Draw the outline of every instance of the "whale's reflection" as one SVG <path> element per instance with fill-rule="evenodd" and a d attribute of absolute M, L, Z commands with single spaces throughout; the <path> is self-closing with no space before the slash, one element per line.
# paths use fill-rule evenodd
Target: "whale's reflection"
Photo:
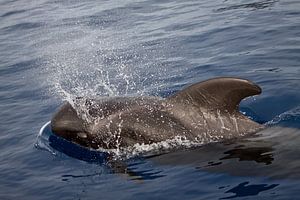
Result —
<path fill-rule="evenodd" d="M 162 165 L 189 165 L 202 172 L 224 173 L 237 176 L 257 176 L 273 178 L 288 179 L 300 179 L 300 171 L 298 170 L 300 166 L 300 160 L 296 158 L 300 151 L 299 147 L 300 139 L 300 130 L 294 128 L 270 127 L 253 136 L 235 140 L 219 143 L 213 143 L 198 148 L 186 150 L 165 154 L 150 158 L 149 160 Z"/>
<path fill-rule="evenodd" d="M 265 184 L 249 184 L 249 182 L 243 182 L 229 190 L 228 190 L 224 193 L 234 193 L 235 195 L 222 198 L 220 199 L 231 199 L 239 197 L 251 196 L 255 196 L 257 195 L 261 192 L 268 190 L 270 190 L 278 186 L 280 184 L 269 184 L 271 185 Z"/>
<path fill-rule="evenodd" d="M 253 3 L 238 4 L 225 7 L 220 8 L 215 10 L 217 12 L 222 12 L 231 10 L 244 9 L 251 9 L 256 10 L 268 8 L 274 5 L 277 1 L 278 0 L 264 0 L 266 1 L 252 2 Z"/>
<path fill-rule="evenodd" d="M 263 163 L 267 165 L 271 164 L 274 159 L 272 154 L 273 148 L 269 147 L 250 147 L 246 148 L 240 147 L 239 147 L 232 149 L 225 152 L 223 153 L 228 155 L 219 159 L 221 160 L 237 158 L 240 160 L 238 161 L 254 161 L 258 163 Z"/>
<path fill-rule="evenodd" d="M 227 155 L 221 158 L 218 159 L 221 161 L 208 161 L 206 166 L 205 167 L 220 165 L 222 164 L 221 160 L 232 159 L 237 159 L 240 161 L 254 161 L 258 163 L 263 163 L 267 165 L 271 164 L 274 159 L 273 156 L 272 152 L 273 148 L 269 147 L 250 147 L 246 148 L 241 145 L 241 146 L 234 147 L 233 149 L 224 152 L 224 154 L 228 154 Z M 200 168 L 202 167 L 197 167 Z"/>
<path fill-rule="evenodd" d="M 243 145 L 231 145 L 220 143 L 211 144 L 190 150 L 185 150 L 157 156 L 153 156 L 149 159 L 161 164 L 178 165 L 196 165 L 198 169 L 202 169 L 211 167 L 215 167 L 219 165 L 228 165 L 228 163 L 232 162 L 236 163 L 238 160 L 238 163 L 244 161 L 249 162 L 255 165 L 271 165 L 274 160 L 273 154 L 274 148 L 271 146 L 257 146 L 263 144 L 256 143 L 251 145 L 255 146 Z M 237 142 L 247 143 L 247 140 L 242 140 Z"/>
<path fill-rule="evenodd" d="M 90 163 L 94 163 L 98 164 L 103 168 L 104 168 L 106 173 L 121 174 L 125 174 L 129 179 L 134 180 L 150 180 L 163 177 L 162 170 L 151 169 L 143 170 L 135 166 L 143 164 L 142 160 L 137 159 L 137 161 L 133 160 L 129 160 L 128 162 L 121 160 L 117 160 L 111 159 L 109 153 L 101 152 L 84 148 L 80 146 L 55 135 L 50 135 L 49 140 L 49 145 L 54 149 L 68 156 Z M 99 176 L 98 172 L 86 175 L 63 175 L 62 178 L 63 181 L 67 181 L 71 178 L 83 178 L 93 176 Z"/>

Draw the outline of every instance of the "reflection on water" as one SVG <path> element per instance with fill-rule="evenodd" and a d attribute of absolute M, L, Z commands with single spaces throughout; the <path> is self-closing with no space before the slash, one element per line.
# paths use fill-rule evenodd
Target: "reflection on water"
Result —
<path fill-rule="evenodd" d="M 230 154 L 226 156 L 220 159 L 220 160 L 236 158 L 239 158 L 239 161 L 254 161 L 258 163 L 264 163 L 267 165 L 271 164 L 274 159 L 272 154 L 270 153 L 273 149 L 270 147 L 256 147 L 242 148 L 238 147 L 228 151 L 224 152 L 224 154 Z"/>
<path fill-rule="evenodd" d="M 121 174 L 126 175 L 127 178 L 131 180 L 151 180 L 163 177 L 166 175 L 163 175 L 161 170 L 157 170 L 153 169 L 154 168 L 144 170 L 139 167 L 142 164 L 140 160 L 136 162 L 133 161 L 133 163 L 127 162 L 120 160 L 112 160 L 107 163 L 107 166 L 111 167 L 110 168 L 112 173 Z"/>
<path fill-rule="evenodd" d="M 267 0 L 263 1 L 257 2 L 243 4 L 239 4 L 230 6 L 217 9 L 216 12 L 221 12 L 230 10 L 241 9 L 253 9 L 255 10 L 260 9 L 264 9 L 273 6 L 274 3 L 278 1 L 276 0 Z"/>
<path fill-rule="evenodd" d="M 219 159 L 221 161 L 208 161 L 204 168 L 209 167 L 217 166 L 222 164 L 221 160 L 232 159 L 238 158 L 240 162 L 241 161 L 254 161 L 258 163 L 263 163 L 267 165 L 271 164 L 274 159 L 272 153 L 270 153 L 273 149 L 270 147 L 244 147 L 243 149 L 243 145 L 242 145 L 234 147 L 234 148 L 224 152 L 224 154 L 229 154 Z M 202 167 L 198 167 L 196 168 L 200 168 Z"/>
<path fill-rule="evenodd" d="M 251 196 L 258 195 L 259 193 L 263 191 L 270 190 L 278 186 L 280 184 L 270 184 L 272 185 L 264 184 L 257 184 L 249 185 L 248 186 L 249 182 L 243 182 L 229 190 L 224 193 L 235 193 L 235 195 L 227 197 L 221 198 L 222 199 L 230 199 L 240 197 Z"/>
<path fill-rule="evenodd" d="M 299 179 L 300 175 L 299 170 L 300 162 L 296 155 L 299 155 L 300 129 L 277 127 L 270 127 L 253 136 L 225 142 L 210 144 L 194 149 L 178 151 L 150 158 L 151 161 L 164 165 L 189 165 L 195 167 L 196 171 L 203 172 L 223 173 L 237 176 L 246 176 L 244 177 L 255 176 L 279 179 Z M 290 141 L 289 147 L 284 145 L 286 140 Z"/>
<path fill-rule="evenodd" d="M 108 174 L 119 174 L 119 175 L 124 177 L 125 175 L 125 178 L 134 181 L 140 181 L 151 180 L 163 177 L 166 175 L 163 175 L 161 170 L 157 170 L 153 169 L 142 170 L 138 168 L 132 167 L 124 162 L 120 161 L 114 161 L 106 164 L 102 164 L 98 167 L 101 168 L 100 172 L 88 174 L 80 175 L 67 174 L 60 176 L 62 177 L 62 181 L 70 181 L 70 179 L 75 179 L 80 178 L 84 179 L 88 177 L 95 177 L 100 176 L 104 172 L 103 171 Z"/>
<path fill-rule="evenodd" d="M 68 174 L 60 176 L 62 177 L 62 181 L 69 181 L 70 178 L 83 178 L 97 176 L 101 174 L 98 173 L 92 173 L 94 174 L 79 175 L 74 175 Z"/>
<path fill-rule="evenodd" d="M 106 173 L 119 174 L 125 175 L 128 179 L 133 180 L 150 180 L 162 177 L 166 175 L 161 174 L 162 171 L 153 169 L 141 170 L 134 166 L 141 165 L 141 160 L 138 160 L 138 162 L 134 162 L 134 160 L 125 161 L 121 160 L 116 160 L 110 157 L 108 153 L 92 150 L 85 148 L 56 136 L 54 134 L 50 134 L 49 139 L 49 143 L 50 147 L 54 150 L 65 154 L 73 158 L 85 161 L 85 162 L 99 164 L 102 169 L 105 169 Z M 67 181 L 71 178 L 84 178 L 92 176 L 96 176 L 100 173 L 92 173 L 94 174 L 82 175 L 63 175 L 62 178 L 63 181 Z M 46 127 L 45 131 L 50 131 L 46 128 L 50 127 Z"/>

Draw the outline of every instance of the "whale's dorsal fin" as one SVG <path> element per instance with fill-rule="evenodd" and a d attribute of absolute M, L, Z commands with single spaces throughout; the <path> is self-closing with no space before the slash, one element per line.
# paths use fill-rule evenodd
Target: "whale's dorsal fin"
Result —
<path fill-rule="evenodd" d="M 221 111 L 232 112 L 238 111 L 238 107 L 241 100 L 245 98 L 253 95 L 257 95 L 261 93 L 261 88 L 257 85 L 249 81 L 244 79 L 223 77 L 221 78 L 216 78 L 194 84 L 186 88 L 167 98 L 168 101 L 175 103 L 181 103 L 194 106 L 206 108 L 210 110 L 215 110 L 217 109 Z"/>

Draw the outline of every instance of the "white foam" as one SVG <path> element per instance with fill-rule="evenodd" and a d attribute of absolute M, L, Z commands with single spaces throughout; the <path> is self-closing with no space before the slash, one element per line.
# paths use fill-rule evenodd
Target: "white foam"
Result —
<path fill-rule="evenodd" d="M 36 139 L 35 147 L 49 152 L 54 155 L 56 155 L 55 151 L 50 147 L 48 143 L 49 135 L 47 135 L 47 133 L 46 129 L 49 128 L 51 121 L 49 121 L 43 125 L 40 130 L 37 136 L 37 141 Z"/>
<path fill-rule="evenodd" d="M 132 146 L 126 147 L 127 148 L 122 147 L 115 149 L 107 149 L 99 148 L 98 151 L 112 153 L 115 157 L 116 159 L 120 159 L 124 158 L 127 159 L 141 155 L 143 155 L 159 153 L 176 149 L 181 148 L 189 148 L 202 145 L 205 143 L 203 140 L 195 139 L 195 141 L 193 141 L 189 140 L 182 136 L 177 136 L 172 139 L 167 139 L 167 140 L 155 143 L 147 144 L 141 143 L 137 143 Z"/>

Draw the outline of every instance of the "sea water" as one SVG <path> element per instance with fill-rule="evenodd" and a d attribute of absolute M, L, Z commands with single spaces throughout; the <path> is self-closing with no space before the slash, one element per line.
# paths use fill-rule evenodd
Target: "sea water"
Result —
<path fill-rule="evenodd" d="M 300 92 L 300 2 L 291 0 L 273 0 L 163 1 L 149 0 L 99 1 L 58 0 L 54 1 L 10 0 L 0 2 L 0 158 L 0 199 L 186 199 L 298 199 L 300 194 L 300 147 Z M 93 97 L 133 96 L 150 95 L 166 97 L 193 83 L 220 76 L 231 76 L 249 79 L 261 86 L 263 90 L 262 95 L 243 101 L 240 108 L 242 112 L 259 123 L 264 123 L 270 127 L 256 135 L 232 141 L 182 149 L 170 152 L 162 152 L 104 164 L 106 155 L 91 151 L 87 151 L 54 137 L 39 137 L 39 131 L 44 125 L 44 136 L 51 136 L 46 124 L 59 106 L 66 100 L 71 101 L 76 96 Z M 147 150 L 147 146 L 137 146 L 137 150 Z"/>

